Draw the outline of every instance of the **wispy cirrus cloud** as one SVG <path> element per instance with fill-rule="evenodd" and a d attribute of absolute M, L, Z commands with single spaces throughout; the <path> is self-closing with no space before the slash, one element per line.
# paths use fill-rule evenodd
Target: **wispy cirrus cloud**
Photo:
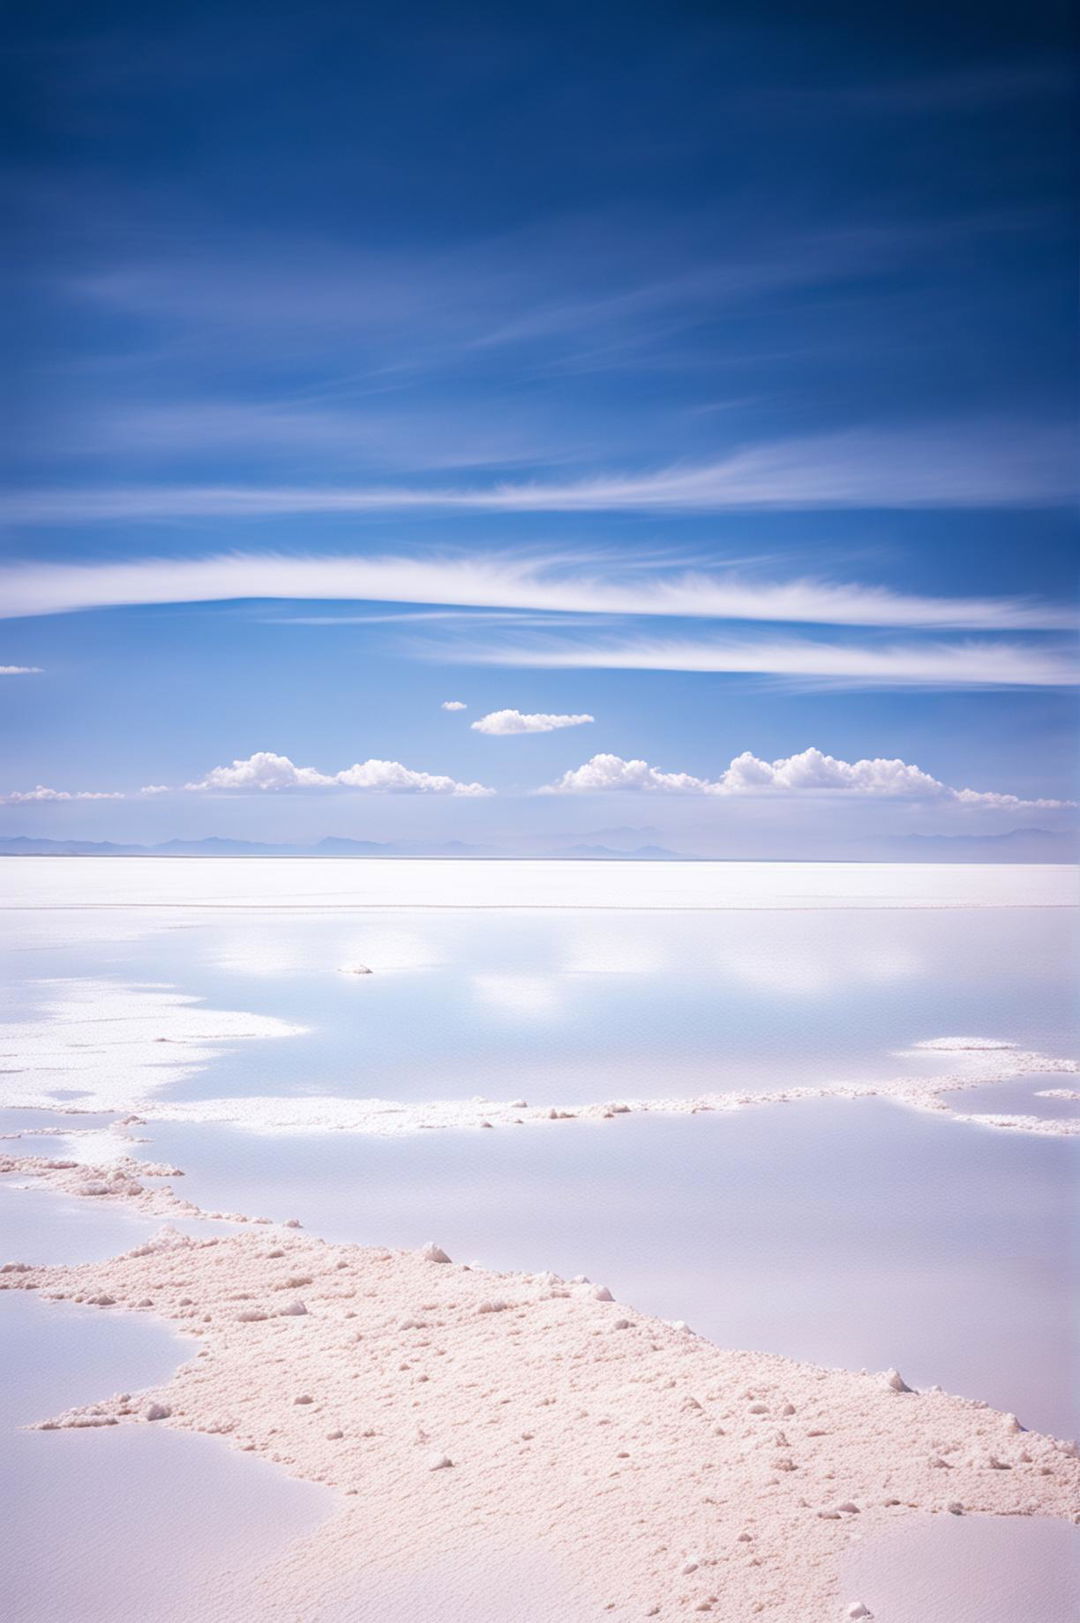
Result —
<path fill-rule="evenodd" d="M 1025 800 L 1011 794 L 950 787 L 914 765 L 895 758 L 868 758 L 849 763 L 812 747 L 797 754 L 769 762 L 745 751 L 713 780 L 682 772 L 661 771 L 641 759 L 625 759 L 613 754 L 598 754 L 539 792 L 546 794 L 587 794 L 617 792 L 718 796 L 848 795 L 865 798 L 954 804 L 999 809 L 1063 809 L 1076 803 L 1050 799 Z"/>
<path fill-rule="evenodd" d="M 170 240 L 169 227 L 162 221 L 163 254 L 84 266 L 61 280 L 59 290 L 71 303 L 167 326 L 184 335 L 184 350 L 209 351 L 219 360 L 221 336 L 227 332 L 232 350 L 273 338 L 278 348 L 325 351 L 340 362 L 343 338 L 367 360 L 367 376 L 445 365 L 475 351 L 540 347 L 549 359 L 601 347 L 609 359 L 628 349 L 633 357 L 725 308 L 759 304 L 770 295 L 843 282 L 925 259 L 957 239 L 994 237 L 1003 229 L 999 214 L 880 222 L 840 221 L 813 229 L 756 230 L 745 220 L 738 236 L 717 227 L 712 210 L 686 213 L 590 208 L 577 214 L 536 220 L 518 230 L 419 253 L 351 246 L 289 234 L 228 237 L 193 254 L 189 237 Z"/>
<path fill-rule="evenodd" d="M 545 733 L 561 729 L 592 723 L 595 719 L 591 714 L 523 713 L 516 709 L 504 709 L 490 713 L 471 723 L 471 729 L 484 734 L 499 736 Z"/>
<path fill-rule="evenodd" d="M 299 556 L 265 552 L 93 562 L 13 562 L 0 567 L 0 616 L 9 618 L 64 613 L 95 608 L 258 599 L 390 602 L 585 614 L 707 618 L 861 626 L 1006 630 L 1066 628 L 1073 622 L 1069 609 L 1060 605 L 1013 597 L 936 597 L 905 593 L 881 586 L 807 578 L 767 580 L 731 569 L 705 570 L 667 569 L 618 558 L 587 572 L 558 554 L 478 553 L 450 556 Z"/>
<path fill-rule="evenodd" d="M 441 658 L 503 666 L 554 669 L 611 669 L 744 674 L 808 684 L 885 688 L 896 687 L 981 688 L 1071 687 L 1080 682 L 1080 668 L 1073 648 L 987 640 L 949 643 L 933 641 L 883 645 L 797 639 L 751 639 L 702 642 L 646 640 L 595 642 L 569 638 L 478 649 L 440 649 Z"/>
<path fill-rule="evenodd" d="M 1057 506 L 1073 500 L 1077 488 L 1069 428 L 995 422 L 924 425 L 914 429 L 855 430 L 743 446 L 707 462 L 565 480 L 506 481 L 480 486 L 374 485 L 361 487 L 174 484 L 14 491 L 3 498 L 0 514 L 15 524 L 40 524 L 451 510 L 502 512 L 745 511 L 776 509 L 935 509 Z"/>
<path fill-rule="evenodd" d="M 9 676 L 16 676 L 42 673 L 42 667 L 34 666 L 10 665 L 0 665 L 0 677 Z"/>

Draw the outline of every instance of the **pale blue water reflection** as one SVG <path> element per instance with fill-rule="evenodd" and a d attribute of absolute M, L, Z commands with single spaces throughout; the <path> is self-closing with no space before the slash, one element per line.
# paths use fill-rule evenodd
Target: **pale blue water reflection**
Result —
<path fill-rule="evenodd" d="M 230 1617 L 228 1600 L 290 1539 L 315 1528 L 332 1507 L 331 1494 L 315 1485 L 292 1480 L 264 1461 L 230 1451 L 221 1440 L 181 1434 L 151 1424 L 77 1431 L 29 1432 L 16 1429 L 76 1404 L 161 1381 L 192 1352 L 192 1344 L 147 1319 L 40 1301 L 22 1292 L 0 1294 L 0 1354 L 5 1368 L 19 1376 L 0 1384 L 0 1562 L 4 1575 L 4 1615 L 9 1623 L 113 1623 L 119 1620 L 179 1623 Z"/>
<path fill-rule="evenodd" d="M 30 945 L 9 949 L 16 982 L 71 976 L 167 983 L 221 1008 L 273 1015 L 308 1028 L 302 1036 L 239 1045 L 175 1088 L 172 1098 L 316 1093 L 409 1100 L 485 1095 L 565 1104 L 612 1097 L 766 1088 L 946 1071 L 952 1062 L 938 1055 L 898 1061 L 893 1052 L 937 1035 L 989 1036 L 1052 1052 L 1066 1052 L 1076 1024 L 1075 920 L 1068 910 L 1010 908 L 978 910 L 852 909 L 792 912 L 502 912 L 373 910 L 321 915 L 299 910 L 195 914 L 51 913 Z M 0 920 L 8 936 L 22 914 Z M 86 918 L 96 926 L 88 939 L 80 935 Z M 41 986 L 29 983 L 25 995 L 38 1000 Z M 345 972 L 363 964 L 371 975 Z"/>
<path fill-rule="evenodd" d="M 1073 1119 L 1080 1117 L 1080 1099 L 1041 1096 L 1048 1090 L 1075 1091 L 1080 1077 L 1057 1073 L 1033 1073 L 1012 1081 L 991 1084 L 966 1090 L 954 1098 L 955 1109 L 977 1114 L 1028 1115 L 1042 1120 Z"/>

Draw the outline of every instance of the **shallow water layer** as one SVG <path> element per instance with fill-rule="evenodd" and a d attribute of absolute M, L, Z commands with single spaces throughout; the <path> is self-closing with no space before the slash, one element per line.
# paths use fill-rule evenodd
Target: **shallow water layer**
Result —
<path fill-rule="evenodd" d="M 164 1380 L 192 1346 L 151 1321 L 39 1301 L 20 1292 L 0 1295 L 0 1348 L 5 1369 L 18 1371 L 18 1382 L 5 1381 L 0 1392 L 0 1503 L 0 1559 L 4 1574 L 4 1616 L 13 1623 L 133 1623 L 137 1618 L 172 1623 L 230 1616 L 225 1596 L 237 1597 L 261 1565 L 280 1553 L 284 1543 L 316 1528 L 333 1503 L 327 1490 L 288 1478 L 263 1461 L 230 1451 L 219 1439 L 177 1433 L 150 1424 L 77 1431 L 35 1432 L 15 1429 L 77 1403 Z"/>
<path fill-rule="evenodd" d="M 113 1203 L 100 1203 L 68 1195 L 36 1185 L 29 1176 L 11 1175 L 0 1178 L 0 1258 L 38 1264 L 73 1264 L 106 1259 L 143 1243 L 163 1225 L 160 1219 L 144 1217 Z M 198 1236 L 228 1232 L 230 1225 L 195 1219 L 171 1218 L 171 1227 Z M 60 1141 L 48 1140 L 51 1146 Z"/>
<path fill-rule="evenodd" d="M 201 1204 L 302 1221 L 307 1230 L 328 1238 L 415 1248 L 433 1237 L 455 1257 L 497 1268 L 587 1274 L 639 1309 L 687 1322 L 718 1344 L 775 1351 L 832 1366 L 902 1369 L 908 1380 L 985 1399 L 1037 1428 L 1073 1435 L 1076 1355 L 1068 1321 L 1080 1144 L 1069 1140 L 998 1133 L 869 1099 L 809 1102 L 682 1118 L 637 1117 L 380 1140 L 341 1133 L 267 1137 L 213 1126 L 154 1125 L 149 1150 L 187 1168 L 183 1192 Z"/>
<path fill-rule="evenodd" d="M 324 1095 L 418 1101 L 483 1096 L 563 1105 L 617 1099 L 944 1075 L 957 1068 L 956 1055 L 908 1052 L 912 1044 L 949 1034 L 991 1037 L 1056 1054 L 1068 1052 L 1075 1025 L 1074 918 L 1067 909 L 1016 909 L 649 912 L 424 910 L 314 914 L 306 910 L 114 911 L 60 909 L 35 915 L 0 910 L 0 940 L 5 941 L 11 1014 L 67 1003 L 58 1054 L 44 1041 L 38 1090 L 59 1101 L 92 1106 L 94 1088 L 123 1086 L 125 1099 Z M 142 989 L 161 985 L 252 1020 L 284 1021 L 295 1034 L 269 1040 L 185 1040 L 182 1013 Z M 14 1037 L 7 1039 L 8 1097 L 25 1081 Z M 103 1034 L 114 1044 L 98 1072 L 86 1069 Z M 112 1024 L 104 1027 L 97 1010 L 107 1000 Z"/>
<path fill-rule="evenodd" d="M 1027 1115 L 1042 1120 L 1068 1120 L 1080 1117 L 1080 1098 L 1064 1098 L 1051 1096 L 1055 1090 L 1075 1091 L 1078 1078 L 1058 1073 L 1034 1073 L 1012 1082 L 997 1083 L 969 1089 L 958 1095 L 950 1095 L 950 1102 L 956 1110 L 981 1114 L 1008 1115 Z M 1051 1097 L 1044 1096 L 1048 1089 Z"/>
<path fill-rule="evenodd" d="M 1035 1517 L 956 1517 L 947 1515 L 909 1521 L 880 1539 L 869 1539 L 854 1550 L 846 1566 L 845 1581 L 850 1596 L 868 1607 L 877 1623 L 1073 1623 L 1080 1614 L 1080 1529 L 1062 1521 Z"/>

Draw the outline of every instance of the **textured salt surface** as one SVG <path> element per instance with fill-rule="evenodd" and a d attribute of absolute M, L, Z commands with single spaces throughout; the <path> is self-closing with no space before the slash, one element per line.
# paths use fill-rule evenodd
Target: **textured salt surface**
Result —
<path fill-rule="evenodd" d="M 608 1282 L 619 1297 L 660 1318 L 690 1318 L 698 1331 L 721 1345 L 766 1349 L 827 1366 L 879 1368 L 896 1362 L 922 1386 L 935 1384 L 1016 1412 L 1029 1427 L 1071 1435 L 1079 1423 L 1069 1321 L 1078 1140 L 975 1131 L 944 1115 L 907 1111 L 886 1100 L 812 1101 L 775 1109 L 688 1117 L 622 1116 L 613 1123 L 562 1124 L 552 1131 L 479 1132 L 380 1138 L 334 1133 L 258 1137 L 222 1126 L 153 1126 L 144 1154 L 185 1167 L 178 1189 L 198 1204 L 302 1219 L 305 1230 L 333 1241 L 415 1248 L 436 1232 L 453 1255 L 493 1268 L 584 1272 Z"/>
<path fill-rule="evenodd" d="M 603 1288 L 544 1275 L 496 1275 L 407 1253 L 328 1245 L 285 1230 L 252 1231 L 203 1241 L 169 1233 L 111 1262 L 65 1267 L 4 1269 L 0 1285 L 111 1309 L 143 1309 L 200 1338 L 201 1349 L 166 1385 L 66 1412 L 46 1424 L 63 1428 L 156 1423 L 221 1435 L 304 1478 L 328 1483 L 344 1497 L 338 1516 L 268 1569 L 251 1594 L 251 1617 L 282 1618 L 342 1601 L 371 1551 L 390 1569 L 415 1565 L 416 1551 L 457 1564 L 480 1544 L 551 1553 L 580 1616 L 678 1616 L 706 1609 L 737 1623 L 766 1612 L 779 1623 L 840 1615 L 839 1567 L 855 1529 L 874 1532 L 910 1512 L 1077 1515 L 1080 1469 L 1073 1450 L 972 1402 L 936 1392 L 910 1393 L 898 1377 L 827 1371 L 769 1355 L 728 1352 L 607 1299 Z"/>

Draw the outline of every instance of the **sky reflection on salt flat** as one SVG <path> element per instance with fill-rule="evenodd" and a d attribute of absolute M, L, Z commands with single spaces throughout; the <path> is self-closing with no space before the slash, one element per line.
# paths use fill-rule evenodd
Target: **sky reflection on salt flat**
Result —
<path fill-rule="evenodd" d="M 409 1100 L 519 1096 L 555 1103 L 888 1078 L 950 1069 L 941 1056 L 897 1059 L 894 1052 L 931 1037 L 973 1034 L 1065 1054 L 1075 1025 L 1076 990 L 1070 972 L 1076 921 L 1068 909 L 872 910 L 685 912 L 397 911 L 322 915 L 302 911 L 165 915 L 116 913 L 117 936 L 102 936 L 100 912 L 39 914 L 28 946 L 24 915 L 2 915 L 16 1012 L 26 987 L 30 1010 L 43 1001 L 42 981 L 91 976 L 139 986 L 156 983 L 205 1000 L 210 1008 L 273 1018 L 305 1029 L 283 1040 L 221 1044 L 219 1058 L 185 1069 L 182 1048 L 157 1049 L 158 1082 L 176 1099 L 259 1094 L 329 1094 Z M 89 940 L 82 937 L 83 919 L 94 921 Z"/>

